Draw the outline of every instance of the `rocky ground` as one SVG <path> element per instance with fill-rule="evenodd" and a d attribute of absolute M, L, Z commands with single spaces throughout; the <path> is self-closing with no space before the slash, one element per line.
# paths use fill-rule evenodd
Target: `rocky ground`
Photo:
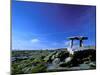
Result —
<path fill-rule="evenodd" d="M 50 50 L 42 51 L 43 50 L 39 51 L 25 51 L 21 52 L 23 51 L 19 52 L 20 51 L 14 52 L 12 54 L 13 58 L 12 63 L 12 68 L 11 66 L 12 73 L 13 75 L 18 74 L 37 73 L 48 72 L 63 71 L 68 71 L 79 70 L 83 70 L 96 69 L 96 52 L 95 47 L 85 47 L 81 48 L 76 48 L 76 51 L 75 48 L 73 54 L 68 51 L 68 50 L 64 48 L 60 49 L 52 50 L 48 51 Z"/>
<path fill-rule="evenodd" d="M 49 65 L 48 70 L 52 71 L 57 70 L 55 71 L 64 70 L 80 70 L 91 69 L 95 69 L 96 67 L 96 50 L 94 48 L 90 49 L 88 48 L 83 49 L 85 50 L 79 50 L 74 52 L 74 54 L 71 54 L 67 51 L 62 51 L 64 50 L 60 51 L 56 51 L 50 54 L 46 57 L 43 59 L 46 61 L 50 64 L 50 67 Z"/>

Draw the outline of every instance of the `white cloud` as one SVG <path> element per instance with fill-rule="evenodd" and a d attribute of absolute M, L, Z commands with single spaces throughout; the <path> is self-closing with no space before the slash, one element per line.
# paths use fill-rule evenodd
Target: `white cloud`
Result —
<path fill-rule="evenodd" d="M 13 40 L 12 43 L 12 49 L 15 50 L 13 49 L 20 50 L 35 50 L 44 49 L 48 49 L 49 48 L 48 45 L 43 42 L 39 39 L 38 39 L 34 38 L 36 39 L 26 40 Z"/>
<path fill-rule="evenodd" d="M 38 39 L 32 39 L 31 42 L 33 43 L 37 43 L 41 41 Z"/>

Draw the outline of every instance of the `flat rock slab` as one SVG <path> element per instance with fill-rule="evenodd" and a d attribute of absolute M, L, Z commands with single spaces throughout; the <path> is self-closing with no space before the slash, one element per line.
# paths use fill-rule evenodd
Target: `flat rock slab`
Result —
<path fill-rule="evenodd" d="M 95 69 L 95 67 L 93 68 L 90 67 L 89 64 L 80 64 L 79 66 L 71 67 L 55 67 L 52 65 L 53 66 L 48 66 L 50 67 L 46 70 L 51 71 L 67 71 L 80 70 L 86 70 L 91 69 Z"/>

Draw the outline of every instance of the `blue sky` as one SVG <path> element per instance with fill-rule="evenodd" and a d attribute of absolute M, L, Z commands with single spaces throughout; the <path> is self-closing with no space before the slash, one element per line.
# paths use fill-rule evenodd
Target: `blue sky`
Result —
<path fill-rule="evenodd" d="M 32 2 L 14 1 L 16 0 L 12 1 L 12 49 L 29 49 L 27 50 L 34 49 L 42 49 L 59 48 L 64 48 L 69 46 L 69 40 L 67 40 L 68 37 L 75 36 L 87 36 L 88 38 L 88 40 L 84 41 L 84 45 L 95 45 L 95 29 L 96 23 L 95 19 L 96 11 L 96 7 L 94 6 L 75 5 L 63 4 L 48 3 Z M 78 43 L 76 42 L 73 44 L 77 45 Z"/>

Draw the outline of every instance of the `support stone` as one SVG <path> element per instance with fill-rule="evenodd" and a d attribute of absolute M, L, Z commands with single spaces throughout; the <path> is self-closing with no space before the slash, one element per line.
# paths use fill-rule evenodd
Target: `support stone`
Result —
<path fill-rule="evenodd" d="M 83 40 L 80 40 L 79 43 L 80 43 L 80 47 L 84 46 L 83 45 Z"/>
<path fill-rule="evenodd" d="M 73 40 L 70 40 L 70 46 L 72 49 L 73 45 Z"/>

